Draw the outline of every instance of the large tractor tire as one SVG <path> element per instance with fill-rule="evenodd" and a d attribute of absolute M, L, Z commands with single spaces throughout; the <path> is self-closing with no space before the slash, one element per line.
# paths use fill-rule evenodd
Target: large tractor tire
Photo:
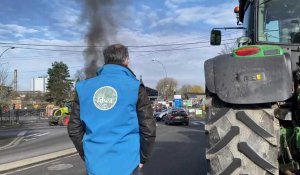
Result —
<path fill-rule="evenodd" d="M 279 174 L 278 158 L 279 148 L 279 130 L 280 128 L 278 119 L 274 117 L 274 109 L 265 107 L 263 108 L 252 105 L 238 105 L 234 106 L 221 101 L 216 95 L 212 97 L 207 97 L 206 123 L 205 128 L 208 139 L 209 145 L 206 152 L 206 156 L 209 165 L 208 174 L 234 175 L 241 174 L 254 175 Z"/>

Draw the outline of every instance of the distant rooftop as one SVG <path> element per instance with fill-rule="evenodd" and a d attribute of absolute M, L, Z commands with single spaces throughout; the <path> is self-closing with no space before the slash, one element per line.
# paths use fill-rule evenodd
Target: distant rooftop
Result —
<path fill-rule="evenodd" d="M 147 87 L 145 87 L 147 92 L 148 96 L 158 96 L 158 91 L 154 89 Z"/>
<path fill-rule="evenodd" d="M 196 98 L 200 96 L 205 96 L 205 95 L 204 91 L 203 93 L 195 93 L 189 92 L 191 93 L 185 93 L 184 96 L 186 99 Z"/>

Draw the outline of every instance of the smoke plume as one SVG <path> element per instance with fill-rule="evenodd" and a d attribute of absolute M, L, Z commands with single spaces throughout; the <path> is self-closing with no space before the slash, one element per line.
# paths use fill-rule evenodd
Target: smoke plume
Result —
<path fill-rule="evenodd" d="M 83 8 L 83 14 L 82 19 L 87 21 L 88 27 L 88 31 L 85 37 L 88 47 L 84 52 L 85 62 L 85 70 L 86 78 L 90 78 L 96 76 L 97 69 L 103 65 L 104 61 L 102 53 L 102 48 L 98 46 L 106 46 L 113 43 L 117 42 L 116 32 L 117 34 L 117 25 L 114 16 L 116 16 L 116 10 L 117 0 L 84 0 L 80 2 L 82 2 Z"/>

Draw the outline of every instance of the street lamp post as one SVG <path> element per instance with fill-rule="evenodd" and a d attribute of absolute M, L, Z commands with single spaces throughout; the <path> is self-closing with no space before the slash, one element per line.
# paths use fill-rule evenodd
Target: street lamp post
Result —
<path fill-rule="evenodd" d="M 157 62 L 162 65 L 163 68 L 165 73 L 165 78 L 167 78 L 167 72 L 165 67 L 163 63 L 156 59 L 152 59 L 153 62 Z M 163 86 L 164 94 L 165 96 L 165 81 Z"/>
<path fill-rule="evenodd" d="M 1 58 L 3 54 L 7 51 L 11 49 L 14 49 L 16 47 L 10 47 L 6 48 L 0 55 L 0 59 Z M 0 63 L 0 65 L 8 63 L 9 62 L 4 62 L 6 63 Z M 2 84 L 3 83 L 1 78 L 0 81 L 1 81 L 0 84 Z"/>
<path fill-rule="evenodd" d="M 165 73 L 165 78 L 167 78 L 167 72 L 165 67 L 163 63 L 156 59 L 152 59 L 152 61 L 155 61 L 162 65 L 163 68 Z"/>
<path fill-rule="evenodd" d="M 2 57 L 5 52 L 11 49 L 15 49 L 15 47 L 10 47 L 6 48 L 0 55 L 0 59 Z"/>

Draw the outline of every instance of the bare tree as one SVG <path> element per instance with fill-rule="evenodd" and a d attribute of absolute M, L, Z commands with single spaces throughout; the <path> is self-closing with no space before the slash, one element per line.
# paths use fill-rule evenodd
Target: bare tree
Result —
<path fill-rule="evenodd" d="M 8 74 L 8 68 L 0 65 L 0 113 L 1 111 L 1 106 L 7 104 L 7 102 L 9 95 L 9 87 L 7 86 Z"/>
<path fill-rule="evenodd" d="M 193 85 L 191 88 L 190 92 L 195 93 L 203 93 L 204 91 L 203 87 L 199 85 Z"/>
<path fill-rule="evenodd" d="M 165 98 L 169 99 L 173 98 L 174 94 L 176 91 L 176 90 L 178 83 L 175 79 L 171 78 L 166 78 L 159 80 L 159 82 L 157 84 L 156 88 L 160 95 Z"/>
<path fill-rule="evenodd" d="M 8 68 L 0 65 L 0 86 L 5 86 L 7 82 L 8 78 Z"/>
<path fill-rule="evenodd" d="M 187 93 L 191 91 L 192 86 L 190 85 L 184 85 L 179 89 L 181 90 L 179 90 L 181 95 L 183 96 Z"/>
<path fill-rule="evenodd" d="M 179 93 L 183 96 L 184 96 L 188 93 L 203 93 L 204 91 L 203 87 L 199 85 L 184 85 L 180 88 Z"/>

